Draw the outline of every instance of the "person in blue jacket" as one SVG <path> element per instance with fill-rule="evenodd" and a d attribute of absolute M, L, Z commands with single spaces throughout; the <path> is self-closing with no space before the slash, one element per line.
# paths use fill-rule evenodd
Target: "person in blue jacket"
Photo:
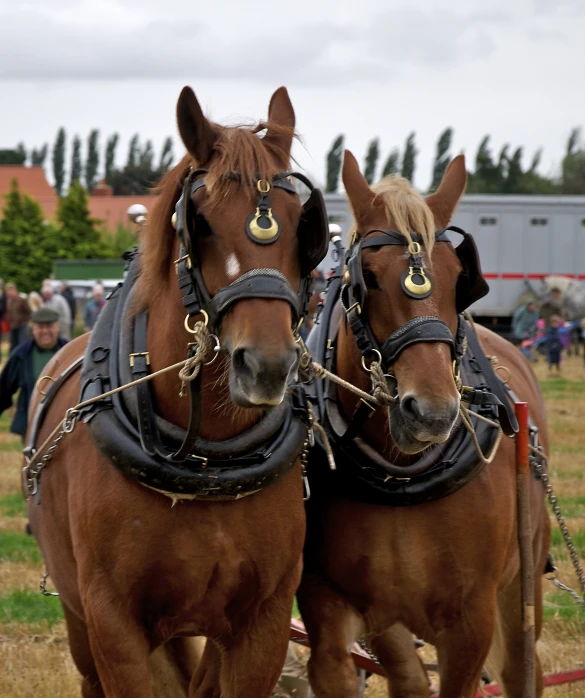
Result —
<path fill-rule="evenodd" d="M 13 405 L 13 397 L 20 388 L 16 411 L 10 427 L 11 432 L 19 435 L 24 439 L 28 423 L 28 410 L 31 397 L 36 383 L 48 361 L 54 356 L 67 341 L 59 336 L 59 316 L 57 312 L 46 307 L 41 307 L 31 316 L 33 338 L 15 347 L 0 375 L 0 414 Z"/>

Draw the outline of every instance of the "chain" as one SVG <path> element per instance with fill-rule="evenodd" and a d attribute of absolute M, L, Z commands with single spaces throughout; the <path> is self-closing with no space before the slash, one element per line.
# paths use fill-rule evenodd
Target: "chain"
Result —
<path fill-rule="evenodd" d="M 26 462 L 22 469 L 22 475 L 24 488 L 29 497 L 38 495 L 38 483 L 42 472 L 52 458 L 67 434 L 71 433 L 74 429 L 77 421 L 78 413 L 74 407 L 66 411 L 65 417 L 61 423 L 60 428 L 52 444 L 44 455 L 39 460 L 35 462 L 35 453 L 31 458 L 27 458 Z M 49 438 L 53 437 L 54 431 Z"/>
<path fill-rule="evenodd" d="M 547 461 L 541 449 L 533 446 L 530 446 L 531 451 L 536 454 L 531 457 L 531 461 L 534 468 L 538 475 L 542 480 L 550 505 L 554 513 L 568 549 L 572 563 L 579 581 L 582 592 L 585 596 L 585 574 L 582 567 L 574 545 L 563 517 L 557 500 L 553 492 L 548 475 L 543 467 L 543 463 Z M 548 577 L 557 587 L 571 594 L 576 601 L 585 607 L 585 598 L 579 596 L 576 592 L 559 581 L 555 573 Z"/>

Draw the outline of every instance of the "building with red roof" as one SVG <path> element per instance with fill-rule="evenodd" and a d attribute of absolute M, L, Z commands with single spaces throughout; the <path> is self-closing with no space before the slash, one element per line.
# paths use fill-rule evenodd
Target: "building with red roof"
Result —
<path fill-rule="evenodd" d="M 48 181 L 42 167 L 38 166 L 0 165 L 0 218 L 3 210 L 4 197 L 10 190 L 14 179 L 18 182 L 19 190 L 37 200 L 41 207 L 47 220 L 51 220 L 55 218 L 58 202 L 58 197 L 55 191 Z M 154 195 L 114 196 L 111 188 L 102 181 L 94 188 L 88 202 L 88 206 L 91 217 L 100 221 L 104 228 L 114 233 L 120 224 L 126 227 L 130 227 L 127 211 L 132 204 L 140 203 L 150 210 L 155 199 Z"/>

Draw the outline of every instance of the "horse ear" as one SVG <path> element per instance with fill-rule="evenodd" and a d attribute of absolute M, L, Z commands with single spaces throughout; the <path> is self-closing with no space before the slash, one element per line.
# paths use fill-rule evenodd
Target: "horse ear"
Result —
<path fill-rule="evenodd" d="M 177 122 L 180 135 L 187 150 L 199 166 L 204 165 L 211 157 L 216 139 L 216 135 L 212 125 L 204 115 L 197 99 L 192 89 L 187 86 L 182 90 L 177 103 Z"/>
<path fill-rule="evenodd" d="M 364 177 L 361 173 L 357 161 L 354 156 L 349 150 L 345 150 L 342 173 L 342 180 L 357 222 L 362 222 L 364 218 L 371 210 L 376 195 L 370 188 Z"/>
<path fill-rule="evenodd" d="M 434 216 L 437 226 L 441 228 L 447 226 L 451 220 L 458 203 L 460 199 L 465 191 L 467 180 L 467 175 L 464 155 L 460 154 L 451 161 L 446 169 L 440 184 L 436 192 L 425 199 Z"/>
<path fill-rule="evenodd" d="M 284 152 L 290 154 L 295 125 L 295 113 L 287 91 L 286 87 L 282 86 L 275 91 L 270 100 L 268 112 L 268 121 L 276 125 L 287 127 L 291 131 L 281 132 L 277 132 L 276 129 L 268 127 L 263 140 L 273 143 Z"/>

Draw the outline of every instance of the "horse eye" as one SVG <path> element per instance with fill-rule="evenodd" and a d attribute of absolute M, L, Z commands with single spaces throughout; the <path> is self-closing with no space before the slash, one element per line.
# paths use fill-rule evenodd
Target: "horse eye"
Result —
<path fill-rule="evenodd" d="M 373 290 L 379 288 L 376 277 L 373 271 L 369 269 L 364 269 L 363 274 L 364 280 L 367 288 Z"/>
<path fill-rule="evenodd" d="M 194 227 L 197 235 L 205 237 L 208 237 L 212 235 L 212 231 L 209 224 L 203 215 L 199 213 L 195 215 L 195 225 Z"/>

